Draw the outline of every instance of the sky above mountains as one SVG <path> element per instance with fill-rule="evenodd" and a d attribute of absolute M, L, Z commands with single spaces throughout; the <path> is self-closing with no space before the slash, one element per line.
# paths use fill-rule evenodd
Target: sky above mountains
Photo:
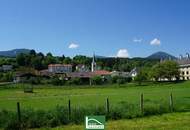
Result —
<path fill-rule="evenodd" d="M 64 54 L 67 56 L 73 56 L 79 54 L 92 56 L 93 52 L 99 55 L 109 56 L 130 57 L 145 57 L 156 51 L 165 51 L 176 56 L 190 52 L 190 45 L 189 41 L 190 31 L 190 1 L 186 0 L 0 0 L 0 40 L 1 50 L 8 50 L 16 48 L 26 48 L 44 52 L 44 53 L 51 52 L 55 55 L 60 55 Z"/>

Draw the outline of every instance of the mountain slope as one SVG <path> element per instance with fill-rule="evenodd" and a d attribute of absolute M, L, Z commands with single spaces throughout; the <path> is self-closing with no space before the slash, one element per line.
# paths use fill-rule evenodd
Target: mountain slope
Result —
<path fill-rule="evenodd" d="M 176 57 L 172 55 L 165 52 L 157 52 L 147 57 L 149 59 L 173 59 L 171 60 L 176 59 L 178 59 Z"/>
<path fill-rule="evenodd" d="M 0 56 L 5 57 L 17 57 L 15 56 L 21 53 L 28 53 L 31 51 L 28 49 L 12 49 L 14 50 L 4 51 L 0 51 Z"/>

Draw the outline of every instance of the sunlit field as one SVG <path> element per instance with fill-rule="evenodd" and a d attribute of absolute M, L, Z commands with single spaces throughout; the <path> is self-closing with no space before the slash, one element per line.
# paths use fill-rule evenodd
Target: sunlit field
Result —
<path fill-rule="evenodd" d="M 188 112 L 184 113 L 178 113 L 166 114 L 159 116 L 154 116 L 136 119 L 128 120 L 110 121 L 106 123 L 106 130 L 189 130 L 190 128 L 190 113 Z M 37 130 L 84 130 L 84 125 L 68 125 L 70 126 L 65 126 L 54 128 L 48 128 L 34 129 Z"/>
<path fill-rule="evenodd" d="M 20 102 L 22 108 L 45 109 L 49 109 L 53 108 L 58 105 L 67 106 L 69 98 L 71 101 L 71 107 L 77 107 L 84 106 L 82 107 L 99 106 L 105 106 L 106 100 L 108 97 L 110 102 L 110 107 L 121 103 L 126 102 L 139 105 L 140 99 L 140 94 L 143 93 L 144 97 L 145 105 L 151 103 L 157 104 L 162 103 L 169 103 L 169 97 L 170 93 L 173 93 L 174 102 L 174 106 L 186 110 L 190 108 L 190 82 L 179 83 L 175 84 L 171 83 L 163 84 L 150 84 L 142 86 L 137 86 L 134 84 L 128 84 L 120 86 L 116 85 L 92 86 L 79 86 L 81 87 L 73 86 L 48 86 L 42 85 L 34 86 L 34 93 L 24 93 L 22 87 L 24 86 L 20 84 L 16 85 L 0 86 L 0 109 L 12 110 L 16 110 L 16 102 Z"/>

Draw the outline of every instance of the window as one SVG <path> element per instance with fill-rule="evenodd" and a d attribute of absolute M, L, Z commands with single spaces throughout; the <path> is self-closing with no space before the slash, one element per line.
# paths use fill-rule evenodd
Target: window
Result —
<path fill-rule="evenodd" d="M 189 75 L 189 71 L 187 71 L 186 74 Z"/>

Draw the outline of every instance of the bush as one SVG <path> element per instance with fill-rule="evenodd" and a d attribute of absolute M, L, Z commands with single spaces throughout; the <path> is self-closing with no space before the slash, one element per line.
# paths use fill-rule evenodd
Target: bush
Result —
<path fill-rule="evenodd" d="M 38 77 L 31 77 L 25 82 L 36 85 L 41 83 L 41 79 Z"/>
<path fill-rule="evenodd" d="M 56 76 L 51 78 L 51 82 L 50 83 L 54 85 L 61 86 L 59 85 L 64 85 L 65 84 L 65 80 L 64 79 L 60 79 L 60 78 Z"/>
<path fill-rule="evenodd" d="M 113 84 L 114 83 L 117 83 L 117 79 L 119 79 L 119 76 L 113 76 L 111 80 Z"/>
<path fill-rule="evenodd" d="M 83 83 L 81 79 L 79 78 L 71 78 L 68 82 L 69 85 L 82 85 Z"/>
<path fill-rule="evenodd" d="M 112 83 L 123 84 L 127 82 L 131 82 L 132 80 L 132 78 L 130 77 L 125 77 L 117 76 L 113 76 L 112 79 Z"/>
<path fill-rule="evenodd" d="M 5 126 L 5 130 L 23 130 L 21 127 L 20 123 L 17 121 L 19 120 L 15 120 L 11 119 L 13 120 L 9 120 L 6 127 Z"/>
<path fill-rule="evenodd" d="M 129 82 L 127 83 L 132 82 L 133 78 L 132 80 L 132 77 L 129 77 L 125 78 L 126 82 Z"/>
<path fill-rule="evenodd" d="M 5 129 L 6 130 L 19 130 L 22 128 L 20 127 L 27 129 L 33 128 L 48 127 L 55 127 L 60 125 L 75 124 L 80 124 L 84 121 L 84 117 L 88 115 L 106 115 L 106 119 L 110 119 L 114 120 L 121 119 L 130 119 L 143 116 L 153 115 L 165 113 L 169 112 L 169 110 L 166 104 L 164 103 L 155 102 L 149 101 L 145 101 L 144 108 L 144 115 L 142 115 L 139 109 L 139 104 L 130 104 L 127 102 L 121 102 L 114 106 L 110 106 L 110 111 L 108 114 L 105 107 L 103 106 L 95 107 L 91 106 L 85 107 L 75 107 L 71 108 L 71 114 L 69 119 L 69 116 L 68 107 L 62 106 L 58 106 L 53 109 L 49 110 L 37 110 L 29 109 L 23 110 L 22 108 L 21 115 L 21 126 L 17 120 L 17 115 L 15 112 L 7 111 L 4 110 L 0 111 L 0 128 L 4 127 Z"/>
<path fill-rule="evenodd" d="M 101 76 L 95 76 L 91 78 L 92 84 L 95 85 L 101 85 L 103 82 Z"/>
<path fill-rule="evenodd" d="M 6 110 L 0 110 L 0 128 L 7 126 L 7 124 L 9 121 L 9 120 L 14 118 L 15 120 L 15 116 L 14 113 Z"/>
<path fill-rule="evenodd" d="M 13 81 L 13 77 L 14 77 L 12 72 L 7 72 L 5 73 L 0 73 L 0 81 L 3 82 L 12 82 Z"/>
<path fill-rule="evenodd" d="M 126 82 L 124 78 L 121 78 L 117 79 L 117 84 L 119 84 L 120 85 L 125 83 Z"/>

